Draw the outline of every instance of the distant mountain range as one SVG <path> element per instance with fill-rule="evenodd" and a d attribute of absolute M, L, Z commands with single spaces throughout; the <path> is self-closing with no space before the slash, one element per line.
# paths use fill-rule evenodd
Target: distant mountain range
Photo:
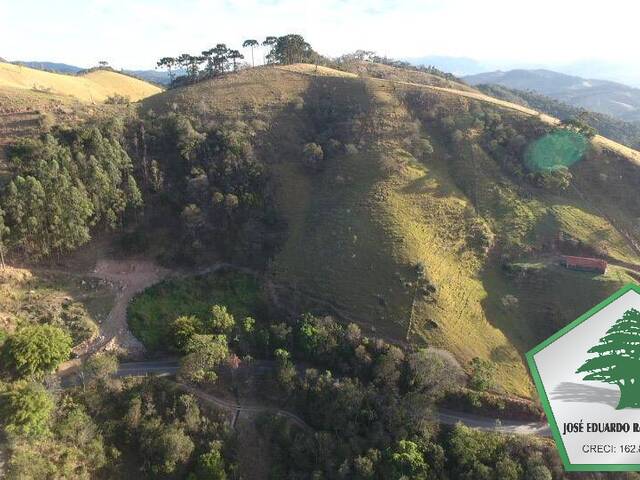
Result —
<path fill-rule="evenodd" d="M 124 73 L 143 79 L 149 82 L 164 85 L 168 85 L 170 82 L 169 74 L 165 71 L 155 70 L 123 70 Z M 176 73 L 181 74 L 180 71 Z"/>
<path fill-rule="evenodd" d="M 11 63 L 18 65 L 22 65 L 31 68 L 48 71 L 59 73 L 74 74 L 86 69 L 79 67 L 63 63 L 50 62 L 42 61 L 16 61 Z"/>
<path fill-rule="evenodd" d="M 85 68 L 62 63 L 43 61 L 15 61 L 14 64 L 26 66 L 32 68 L 59 73 L 70 74 L 75 74 L 87 69 Z M 169 85 L 169 77 L 166 71 L 148 70 L 121 70 L 123 73 L 128 74 L 153 83 L 165 85 Z"/>
<path fill-rule="evenodd" d="M 542 69 L 530 70 L 518 69 L 507 71 L 496 71 L 465 76 L 462 78 L 468 83 L 472 85 L 490 84 L 503 86 L 513 89 L 536 92 L 576 107 L 613 116 L 622 120 L 632 122 L 640 122 L 640 90 L 620 83 L 603 80 L 586 79 L 581 77 L 569 75 Z"/>
<path fill-rule="evenodd" d="M 574 118 L 578 118 L 596 129 L 601 134 L 616 141 L 635 149 L 640 149 L 640 122 L 626 122 L 612 116 L 595 112 L 587 111 L 579 107 L 573 106 L 538 93 L 531 91 L 517 90 L 495 84 L 481 84 L 476 87 L 490 96 L 510 102 L 519 104 L 548 114 L 562 120 Z"/>
<path fill-rule="evenodd" d="M 405 60 L 414 65 L 433 66 L 442 71 L 450 73 L 459 76 L 470 75 L 485 72 L 496 67 L 478 61 L 474 59 L 466 57 L 453 57 L 432 55 L 430 56 L 407 58 Z"/>
<path fill-rule="evenodd" d="M 449 72 L 460 77 L 499 70 L 508 71 L 516 69 L 527 70 L 546 69 L 572 76 L 612 81 L 640 88 L 640 64 L 626 63 L 624 64 L 598 60 L 580 60 L 569 63 L 548 63 L 516 62 L 505 60 L 490 60 L 482 61 L 468 57 L 455 57 L 436 55 L 418 57 L 404 58 L 402 59 L 414 65 L 431 65 L 443 71 Z"/>

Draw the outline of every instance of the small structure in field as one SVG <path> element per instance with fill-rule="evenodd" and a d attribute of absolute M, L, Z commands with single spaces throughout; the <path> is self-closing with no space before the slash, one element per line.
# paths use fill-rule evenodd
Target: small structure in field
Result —
<path fill-rule="evenodd" d="M 565 255 L 561 257 L 560 264 L 569 269 L 583 271 L 594 272 L 602 274 L 606 273 L 608 263 L 604 260 L 595 258 L 572 256 L 567 256 Z"/>

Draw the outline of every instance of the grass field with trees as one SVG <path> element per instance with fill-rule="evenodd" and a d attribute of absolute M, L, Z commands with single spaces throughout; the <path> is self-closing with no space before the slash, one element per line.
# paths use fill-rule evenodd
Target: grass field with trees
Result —
<path fill-rule="evenodd" d="M 361 51 L 335 60 L 321 58 L 301 36 L 293 34 L 243 42 L 253 56 L 263 54 L 268 65 L 248 69 L 239 50 L 221 43 L 199 55 L 162 58 L 158 66 L 187 74 L 173 78 L 172 88 L 133 105 L 114 95 L 109 104 L 94 107 L 103 115 L 66 116 L 70 124 L 31 125 L 29 137 L 12 142 L 1 162 L 0 241 L 3 262 L 59 266 L 83 245 L 90 250 L 102 239 L 113 257 L 153 258 L 173 275 L 135 296 L 128 306 L 128 326 L 153 357 L 178 356 L 181 364 L 176 378 L 113 378 L 119 359 L 105 353 L 82 360 L 78 384 L 61 385 L 55 371 L 77 345 L 97 334 L 97 325 L 113 305 L 116 285 L 92 284 L 82 276 L 18 274 L 0 277 L 1 411 L 8 478 L 229 478 L 257 478 L 320 479 L 605 479 L 604 474 L 565 475 L 550 441 L 439 425 L 434 409 L 449 405 L 481 414 L 536 420 L 540 415 L 522 353 L 636 276 L 640 265 L 640 199 L 632 195 L 640 179 L 636 153 L 598 136 L 587 119 L 570 117 L 558 122 L 521 106 L 490 98 L 435 68 L 417 69 Z M 566 270 L 553 261 L 561 253 L 605 258 L 611 265 L 605 275 Z M 211 395 L 237 402 L 248 377 L 254 387 L 244 400 L 260 404 L 240 423 Z M 263 462 L 248 460 L 247 444 L 264 453 Z M 237 268 L 206 271 L 214 264 L 234 264 Z M 280 407 L 290 415 L 269 414 Z"/>

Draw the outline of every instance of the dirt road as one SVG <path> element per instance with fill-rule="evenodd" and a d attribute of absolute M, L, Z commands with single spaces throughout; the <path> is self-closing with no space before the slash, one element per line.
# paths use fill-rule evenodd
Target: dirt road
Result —
<path fill-rule="evenodd" d="M 136 353 L 141 357 L 144 352 L 144 347 L 129 331 L 127 323 L 127 308 L 129 303 L 136 294 L 166 278 L 197 274 L 211 273 L 227 268 L 236 268 L 233 264 L 223 263 L 215 264 L 195 272 L 187 273 L 165 269 L 148 260 L 120 260 L 106 259 L 98 262 L 91 275 L 115 284 L 118 291 L 113 308 L 100 326 L 100 334 L 95 338 L 78 346 L 74 350 L 78 358 L 66 362 L 59 368 L 58 373 L 61 377 L 67 377 L 77 370 L 83 358 L 104 350 L 119 350 L 127 352 L 128 356 L 135 357 Z M 528 434 L 549 436 L 547 423 L 536 423 L 505 421 L 447 410 L 439 410 L 437 414 L 438 422 L 445 424 L 455 424 L 459 422 L 474 428 L 505 433 Z M 234 426 L 240 416 L 268 412 L 288 418 L 302 428 L 311 429 L 301 417 L 292 412 L 260 404 L 244 405 L 220 398 L 190 385 L 179 383 L 180 387 L 203 400 L 235 413 L 233 423 Z M 178 370 L 178 362 L 174 359 L 161 359 L 157 360 L 121 363 L 116 377 L 156 375 L 163 376 L 174 375 Z M 256 273 L 245 268 L 237 268 L 244 273 Z M 76 382 L 72 380 L 67 382 L 68 387 Z"/>
<path fill-rule="evenodd" d="M 134 296 L 138 293 L 168 277 L 171 271 L 163 268 L 149 260 L 123 260 L 105 259 L 99 261 L 93 271 L 88 275 L 113 283 L 117 290 L 115 302 L 107 317 L 99 326 L 99 335 L 75 347 L 73 351 L 77 358 L 67 361 L 60 366 L 59 373 L 63 375 L 75 371 L 80 364 L 82 358 L 102 350 L 126 352 L 127 356 L 134 357 L 141 357 L 144 353 L 144 347 L 129 331 L 127 323 L 127 307 Z"/>

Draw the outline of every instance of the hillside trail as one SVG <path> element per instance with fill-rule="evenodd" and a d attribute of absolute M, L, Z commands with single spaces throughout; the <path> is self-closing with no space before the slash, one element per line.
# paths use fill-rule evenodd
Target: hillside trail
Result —
<path fill-rule="evenodd" d="M 144 354 L 144 347 L 129 331 L 127 321 L 127 307 L 133 297 L 138 293 L 163 280 L 170 278 L 182 278 L 193 275 L 212 273 L 226 269 L 231 269 L 253 275 L 260 275 L 258 271 L 224 262 L 219 262 L 197 270 L 172 270 L 161 267 L 151 260 L 145 259 L 125 260 L 103 259 L 98 261 L 95 268 L 88 275 L 116 284 L 117 293 L 114 305 L 108 316 L 100 326 L 100 334 L 95 338 L 78 346 L 74 351 L 78 357 L 63 364 L 58 371 L 58 375 L 63 378 L 76 371 L 84 358 L 101 351 L 120 349 L 131 356 Z M 548 426 L 543 422 L 536 423 L 498 420 L 455 411 L 439 410 L 436 414 L 438 421 L 445 424 L 455 424 L 459 422 L 477 429 L 509 433 L 540 435 L 548 436 Z M 179 387 L 201 399 L 233 413 L 232 428 L 242 415 L 249 416 L 261 413 L 270 413 L 287 418 L 303 429 L 313 430 L 300 416 L 292 412 L 263 404 L 244 404 L 221 398 L 190 385 L 178 382 Z M 122 374 L 135 376 L 173 374 L 177 371 L 178 365 L 176 361 L 163 359 L 143 362 L 134 362 L 121 365 Z M 71 273 L 77 275 L 83 273 L 58 270 L 57 272 Z M 322 299 L 314 298 L 317 302 Z"/>
<path fill-rule="evenodd" d="M 59 369 L 59 374 L 64 375 L 74 371 L 80 366 L 82 359 L 100 351 L 116 351 L 123 352 L 130 357 L 141 357 L 144 353 L 144 346 L 133 336 L 128 327 L 127 320 L 127 307 L 135 295 L 168 277 L 171 271 L 160 266 L 151 260 L 143 259 L 126 260 L 106 259 L 100 259 L 93 270 L 87 273 L 88 276 L 97 278 L 115 284 L 116 296 L 113 306 L 108 315 L 99 326 L 99 334 L 75 347 L 73 351 L 76 358 L 63 363 Z M 64 270 L 59 270 L 60 273 L 71 273 Z"/>
<path fill-rule="evenodd" d="M 526 435 L 532 435 L 550 437 L 551 433 L 547 422 L 531 422 L 504 420 L 486 417 L 445 409 L 434 410 L 434 417 L 439 423 L 447 425 L 455 425 L 459 423 L 479 430 L 496 432 L 505 434 Z M 234 428 L 241 415 L 253 415 L 263 413 L 268 413 L 286 418 L 298 426 L 308 431 L 315 431 L 300 416 L 290 411 L 259 404 L 243 404 L 232 402 L 203 391 L 193 386 L 178 382 L 176 383 L 180 388 L 204 401 L 226 410 L 235 413 L 230 427 Z"/>
<path fill-rule="evenodd" d="M 560 120 L 552 116 L 527 107 L 492 97 L 479 92 L 467 91 L 455 89 L 395 80 L 394 83 L 428 89 L 434 91 L 465 97 L 491 104 L 507 109 L 520 112 L 530 116 L 538 117 L 542 121 L 550 125 L 560 125 Z M 636 164 L 640 165 L 640 151 L 631 148 L 598 134 L 593 139 L 594 142 L 604 148 L 626 157 Z M 373 79 L 376 80 L 385 81 L 381 79 Z"/>
<path fill-rule="evenodd" d="M 95 267 L 88 272 L 65 269 L 39 268 L 33 270 L 42 272 L 67 274 L 93 277 L 113 284 L 116 291 L 114 303 L 107 317 L 100 323 L 98 335 L 76 346 L 73 350 L 74 358 L 60 365 L 58 372 L 61 376 L 72 374 L 79 368 L 83 360 L 89 356 L 102 351 L 112 351 L 117 352 L 128 358 L 139 359 L 143 357 L 145 352 L 144 345 L 129 331 L 127 319 L 127 308 L 134 296 L 148 288 L 164 280 L 172 278 L 184 278 L 189 276 L 210 274 L 227 268 L 263 279 L 263 274 L 253 269 L 226 262 L 219 262 L 197 269 L 170 269 L 162 267 L 150 259 L 122 259 L 104 258 L 97 261 Z M 311 302 L 325 309 L 343 322 L 354 323 L 367 328 L 386 341 L 402 348 L 410 348 L 410 344 L 402 340 L 375 333 L 375 326 L 372 322 L 354 317 L 334 303 L 311 293 L 296 289 L 295 292 Z M 271 300 L 291 314 L 296 313 L 279 299 L 293 293 L 293 288 L 266 279 L 269 289 L 273 294 Z M 431 350 L 442 356 L 455 367 L 461 368 L 460 364 L 450 352 L 432 347 Z"/>
<path fill-rule="evenodd" d="M 268 413 L 286 418 L 301 428 L 310 431 L 314 430 L 300 416 L 290 411 L 264 405 L 260 404 L 243 404 L 234 402 L 221 398 L 190 385 L 180 382 L 176 382 L 179 387 L 183 390 L 194 395 L 200 399 L 206 402 L 233 413 L 233 418 L 230 425 L 234 429 L 240 416 L 244 414 L 248 416 L 263 413 Z"/>

